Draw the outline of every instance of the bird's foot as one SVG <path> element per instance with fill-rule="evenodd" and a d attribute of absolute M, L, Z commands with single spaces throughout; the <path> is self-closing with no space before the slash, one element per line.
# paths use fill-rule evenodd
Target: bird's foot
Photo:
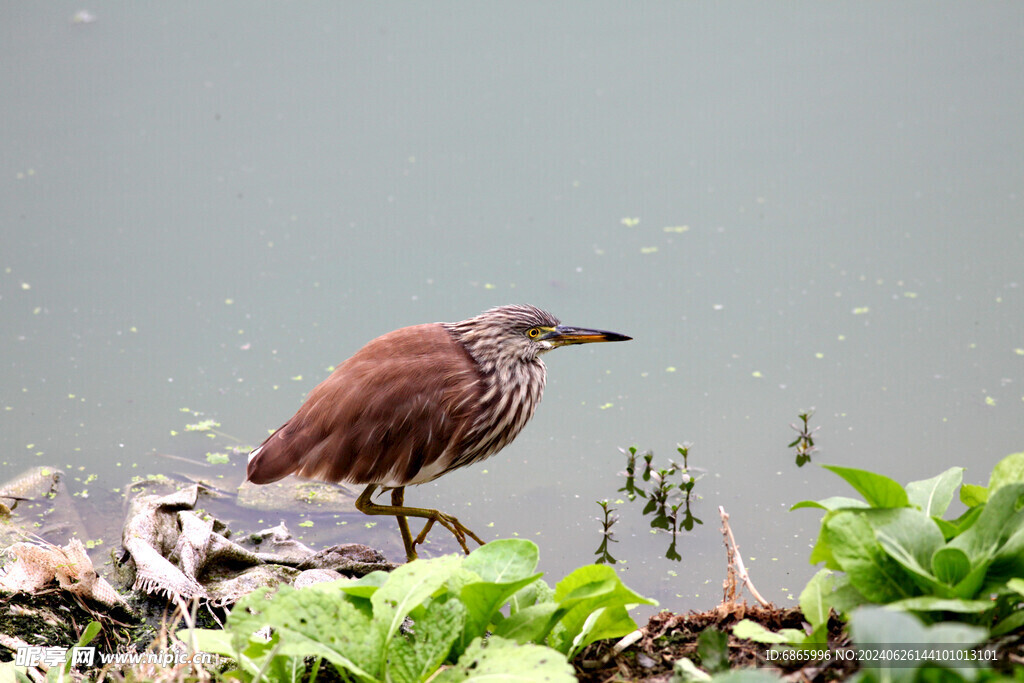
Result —
<path fill-rule="evenodd" d="M 435 522 L 439 523 L 450 532 L 451 532 L 459 543 L 464 553 L 468 555 L 470 552 L 466 542 L 467 536 L 482 546 L 486 543 L 479 538 L 476 534 L 466 527 L 455 517 L 435 510 L 436 516 L 428 517 L 426 522 L 421 532 L 411 544 L 414 551 L 415 546 L 423 543 Z"/>
<path fill-rule="evenodd" d="M 380 505 L 372 501 L 372 494 L 377 487 L 371 483 L 356 500 L 355 507 L 362 512 L 369 515 L 392 515 L 396 517 L 409 562 L 417 558 L 416 546 L 423 543 L 434 524 L 439 523 L 454 535 L 464 552 L 468 555 L 467 536 L 482 546 L 485 542 L 465 526 L 455 517 L 435 509 L 411 507 L 404 506 L 404 487 L 397 487 L 391 490 L 392 505 Z M 427 520 L 420 534 L 413 540 L 408 525 L 407 517 L 415 517 Z"/>

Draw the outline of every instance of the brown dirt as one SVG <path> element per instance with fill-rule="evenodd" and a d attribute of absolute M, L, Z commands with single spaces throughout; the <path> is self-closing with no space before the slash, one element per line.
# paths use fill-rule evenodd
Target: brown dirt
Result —
<path fill-rule="evenodd" d="M 653 683 L 670 680 L 675 660 L 687 657 L 700 664 L 697 648 L 697 637 L 706 629 L 726 630 L 745 617 L 772 630 L 804 627 L 804 619 L 799 609 L 753 606 L 742 603 L 733 603 L 702 613 L 676 614 L 664 611 L 651 617 L 647 625 L 641 628 L 642 637 L 637 643 L 616 656 L 611 656 L 615 641 L 604 641 L 591 645 L 575 661 L 578 680 L 588 683 L 608 683 L 614 681 L 645 681 Z M 729 668 L 759 667 L 781 674 L 791 674 L 790 680 L 807 681 L 830 681 L 848 677 L 855 669 L 853 664 L 823 666 L 819 664 L 781 669 L 766 662 L 767 645 L 736 638 L 729 635 Z M 830 623 L 830 641 L 834 647 L 847 644 L 838 620 Z"/>

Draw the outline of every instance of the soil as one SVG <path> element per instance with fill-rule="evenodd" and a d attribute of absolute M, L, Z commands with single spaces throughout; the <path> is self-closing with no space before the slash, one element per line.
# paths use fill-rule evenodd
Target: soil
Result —
<path fill-rule="evenodd" d="M 698 652 L 698 636 L 708 628 L 725 632 L 744 617 L 774 631 L 784 628 L 803 629 L 805 624 L 802 613 L 796 608 L 750 606 L 745 603 L 732 603 L 709 611 L 678 614 L 664 611 L 653 616 L 641 630 L 642 636 L 639 641 L 619 654 L 614 654 L 615 641 L 603 641 L 590 645 L 574 662 L 579 680 L 588 683 L 605 683 L 613 681 L 646 681 L 652 683 L 671 680 L 674 662 L 685 657 L 706 668 L 712 663 L 702 662 Z M 730 669 L 757 667 L 781 675 L 797 673 L 796 680 L 817 681 L 839 680 L 848 677 L 856 668 L 854 664 L 824 666 L 820 664 L 782 669 L 768 662 L 766 645 L 736 638 L 730 635 L 728 639 L 728 665 Z M 847 644 L 840 622 L 833 620 L 830 624 L 829 642 L 835 647 Z"/>

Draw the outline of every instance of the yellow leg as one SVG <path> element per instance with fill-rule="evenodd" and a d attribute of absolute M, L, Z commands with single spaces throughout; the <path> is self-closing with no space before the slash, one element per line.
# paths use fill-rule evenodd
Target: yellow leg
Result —
<path fill-rule="evenodd" d="M 355 507 L 366 515 L 387 515 L 396 517 L 403 537 L 408 560 L 416 559 L 415 546 L 423 542 L 434 523 L 439 523 L 453 534 L 466 554 L 470 552 L 466 543 L 467 536 L 481 545 L 485 544 L 478 536 L 459 522 L 457 518 L 434 509 L 411 507 L 404 506 L 404 487 L 398 487 L 392 491 L 392 506 L 376 504 L 371 499 L 378 485 L 372 484 L 367 486 L 355 502 Z M 423 529 L 416 539 L 412 541 L 407 522 L 407 517 L 416 517 L 428 520 Z"/>
<path fill-rule="evenodd" d="M 407 555 L 407 560 L 410 561 L 417 558 L 417 554 L 415 550 L 415 544 L 412 538 L 409 527 L 407 517 L 400 515 L 396 515 L 396 518 L 405 548 Z M 404 507 L 404 487 L 399 487 L 392 490 L 391 499 L 393 507 Z"/>

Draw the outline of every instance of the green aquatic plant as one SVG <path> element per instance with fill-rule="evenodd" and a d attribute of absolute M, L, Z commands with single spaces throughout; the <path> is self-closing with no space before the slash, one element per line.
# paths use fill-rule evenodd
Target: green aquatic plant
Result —
<path fill-rule="evenodd" d="M 619 474 L 625 478 L 624 485 L 617 490 L 631 502 L 640 497 L 646 501 L 642 514 L 650 517 L 649 526 L 656 531 L 665 531 L 671 533 L 671 540 L 665 554 L 668 559 L 679 561 L 682 557 L 676 548 L 679 529 L 690 531 L 704 522 L 694 515 L 691 509 L 695 484 L 703 475 L 703 469 L 688 466 L 690 443 L 677 444 L 677 453 L 682 457 L 682 465 L 670 458 L 667 467 L 655 467 L 653 452 L 649 450 L 640 454 L 635 446 L 618 450 L 626 456 L 626 469 Z M 596 553 L 607 559 L 607 535 L 604 536 Z M 641 457 L 645 467 L 637 480 L 637 462 Z"/>

